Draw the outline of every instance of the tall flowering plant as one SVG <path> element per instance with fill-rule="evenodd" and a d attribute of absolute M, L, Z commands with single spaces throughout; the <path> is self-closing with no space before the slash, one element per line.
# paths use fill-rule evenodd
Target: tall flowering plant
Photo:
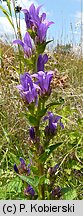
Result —
<path fill-rule="evenodd" d="M 51 110 L 52 105 L 57 105 L 57 100 L 50 104 L 49 100 L 52 90 L 51 86 L 51 82 L 53 78 L 53 71 L 45 71 L 45 65 L 49 59 L 47 54 L 43 54 L 45 48 L 49 41 L 46 40 L 47 31 L 49 27 L 53 22 L 46 21 L 46 13 L 39 14 L 41 6 L 36 9 L 33 3 L 28 10 L 24 9 L 20 10 L 24 13 L 25 17 L 26 26 L 27 30 L 23 40 L 16 40 L 12 42 L 15 44 L 19 44 L 22 48 L 24 52 L 24 58 L 30 58 L 34 56 L 32 39 L 35 46 L 35 71 L 33 70 L 33 74 L 28 72 L 27 71 L 20 75 L 20 84 L 16 86 L 24 103 L 26 108 L 27 115 L 26 115 L 30 126 L 29 131 L 29 149 L 31 153 L 30 163 L 27 165 L 24 159 L 20 157 L 20 165 L 18 166 L 14 163 L 14 169 L 17 174 L 26 184 L 24 191 L 25 195 L 32 199 L 52 199 L 56 196 L 60 197 L 61 191 L 60 187 L 55 188 L 55 174 L 60 165 L 56 163 L 54 167 L 48 167 L 47 163 L 47 159 L 49 159 L 51 153 L 58 147 L 63 143 L 57 143 L 53 144 L 52 141 L 56 136 L 58 132 L 58 127 L 64 130 L 64 126 L 62 122 L 62 117 L 58 115 L 54 115 Z"/>

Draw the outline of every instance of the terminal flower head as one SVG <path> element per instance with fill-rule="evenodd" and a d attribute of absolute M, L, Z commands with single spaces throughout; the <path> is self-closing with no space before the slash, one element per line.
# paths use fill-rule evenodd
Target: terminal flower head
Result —
<path fill-rule="evenodd" d="M 14 39 L 13 44 L 16 44 L 21 45 L 24 51 L 25 58 L 26 57 L 31 57 L 32 53 L 32 47 L 31 38 L 28 32 L 27 31 L 24 37 L 24 42 L 18 39 L 19 40 L 15 40 Z"/>
<path fill-rule="evenodd" d="M 36 34 L 36 40 L 41 43 L 46 41 L 46 37 L 47 31 L 50 25 L 54 23 L 53 22 L 49 22 L 45 21 L 46 17 L 46 13 L 43 13 L 40 15 L 39 16 L 40 8 L 43 6 L 41 5 L 36 8 L 34 5 L 35 4 L 32 4 L 29 9 L 30 10 L 24 9 L 20 10 L 23 11 L 25 15 L 25 20 L 28 31 L 30 29 L 34 31 Z"/>
<path fill-rule="evenodd" d="M 30 10 L 24 9 L 20 10 L 23 11 L 25 15 L 25 20 L 27 28 L 28 29 L 32 29 L 33 26 L 36 26 L 41 23 L 39 22 L 44 19 L 45 15 L 43 13 L 41 17 L 39 17 L 39 14 L 41 6 L 42 5 L 38 6 L 37 10 L 34 5 L 35 4 L 32 4 L 29 9 Z"/>

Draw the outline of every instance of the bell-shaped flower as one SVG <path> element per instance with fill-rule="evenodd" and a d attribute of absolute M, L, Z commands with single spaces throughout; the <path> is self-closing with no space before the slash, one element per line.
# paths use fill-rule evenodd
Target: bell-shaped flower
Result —
<path fill-rule="evenodd" d="M 45 23 L 40 23 L 38 26 L 37 31 L 37 35 L 39 39 L 39 42 L 42 43 L 46 41 L 46 37 L 47 31 L 50 25 L 54 23 L 55 22 L 49 22 Z"/>
<path fill-rule="evenodd" d="M 28 185 L 26 189 L 24 191 L 25 195 L 31 195 L 32 198 L 35 194 L 35 192 L 31 185 Z"/>
<path fill-rule="evenodd" d="M 15 163 L 14 166 L 14 171 L 17 173 L 21 174 L 26 173 L 26 175 L 29 175 L 30 173 L 30 164 L 26 165 L 26 164 L 23 158 L 20 158 L 20 165 L 18 167 Z"/>
<path fill-rule="evenodd" d="M 41 20 L 44 20 L 46 15 L 44 13 L 40 16 L 42 17 L 39 17 L 39 13 L 41 6 L 42 5 L 38 6 L 37 10 L 34 5 L 35 4 L 32 4 L 29 9 L 30 10 L 24 9 L 20 10 L 23 11 L 25 15 L 25 20 L 27 28 L 28 29 L 32 29 L 34 25 L 35 26 L 36 26 L 40 24 Z"/>
<path fill-rule="evenodd" d="M 37 66 L 37 71 L 43 71 L 44 73 L 44 66 L 47 62 L 48 61 L 48 57 L 47 54 L 43 54 L 45 55 L 43 57 L 41 53 L 38 57 Z"/>
<path fill-rule="evenodd" d="M 24 42 L 19 39 L 13 41 L 13 44 L 16 44 L 21 45 L 24 51 L 25 58 L 26 57 L 31 57 L 32 53 L 32 47 L 31 38 L 28 32 L 27 31 L 24 37 Z"/>
<path fill-rule="evenodd" d="M 30 103 L 35 102 L 37 106 L 38 98 L 38 90 L 40 89 L 38 85 L 34 83 L 33 82 L 31 76 L 26 72 L 22 75 L 21 73 L 20 78 L 20 83 L 22 84 L 18 85 L 17 84 L 17 89 L 18 89 L 22 97 L 27 104 L 32 104 Z"/>
<path fill-rule="evenodd" d="M 52 192 L 52 197 L 54 198 L 56 195 L 59 199 L 61 195 L 61 188 L 59 187 L 57 187 L 53 189 Z"/>
<path fill-rule="evenodd" d="M 46 17 L 46 13 L 41 13 L 43 14 L 39 15 L 40 9 L 42 6 L 41 4 L 38 8 L 35 8 L 34 4 L 32 4 L 29 9 L 30 10 L 24 9 L 20 10 L 23 11 L 25 15 L 25 20 L 27 28 L 27 29 L 31 29 L 32 30 L 36 33 L 35 42 L 35 43 L 39 42 L 42 43 L 46 41 L 46 37 L 47 31 L 50 25 L 54 23 L 55 22 L 49 22 L 45 21 Z"/>
<path fill-rule="evenodd" d="M 34 140 L 35 138 L 35 132 L 34 127 L 31 127 L 29 131 L 30 136 L 31 140 Z"/>
<path fill-rule="evenodd" d="M 51 167 L 48 169 L 48 173 L 51 175 L 49 176 L 53 176 L 56 172 L 59 167 L 59 164 L 57 164 L 53 167 Z"/>
<path fill-rule="evenodd" d="M 59 116 L 55 116 L 52 112 L 48 112 L 48 116 L 46 116 L 44 117 L 44 121 L 48 120 L 48 124 L 45 128 L 45 132 L 44 130 L 46 136 L 50 136 L 49 137 L 56 135 L 58 123 L 63 129 L 64 127 L 64 126 L 61 121 L 61 118 L 63 117 Z"/>
<path fill-rule="evenodd" d="M 50 91 L 50 86 L 53 75 L 53 72 L 52 71 L 46 72 L 40 71 L 36 74 L 34 74 L 31 76 L 37 78 L 37 82 L 35 83 L 39 84 L 40 89 L 41 87 L 41 92 L 39 93 L 43 94 L 48 93 L 49 95 Z"/>

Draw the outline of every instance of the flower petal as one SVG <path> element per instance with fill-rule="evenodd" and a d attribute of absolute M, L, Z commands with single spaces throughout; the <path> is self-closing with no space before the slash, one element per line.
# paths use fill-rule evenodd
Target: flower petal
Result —
<path fill-rule="evenodd" d="M 46 54 L 44 54 L 43 58 L 44 64 L 46 64 L 48 60 L 48 55 Z"/>
<path fill-rule="evenodd" d="M 29 47 L 32 49 L 31 37 L 30 36 L 28 32 L 27 31 L 24 37 L 24 43 Z"/>
<path fill-rule="evenodd" d="M 17 44 L 22 46 L 23 48 L 24 46 L 24 44 L 21 40 L 17 39 L 19 40 L 15 40 L 14 39 L 13 44 Z"/>

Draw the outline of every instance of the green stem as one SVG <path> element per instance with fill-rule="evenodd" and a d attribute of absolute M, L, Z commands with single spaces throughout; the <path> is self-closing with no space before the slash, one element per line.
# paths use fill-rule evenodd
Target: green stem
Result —
<path fill-rule="evenodd" d="M 45 199 L 45 185 L 43 184 L 41 185 L 39 185 L 39 189 L 40 199 L 43 200 Z M 38 167 L 39 169 L 39 175 L 40 177 L 44 175 L 44 168 L 42 164 L 40 162 Z"/>

